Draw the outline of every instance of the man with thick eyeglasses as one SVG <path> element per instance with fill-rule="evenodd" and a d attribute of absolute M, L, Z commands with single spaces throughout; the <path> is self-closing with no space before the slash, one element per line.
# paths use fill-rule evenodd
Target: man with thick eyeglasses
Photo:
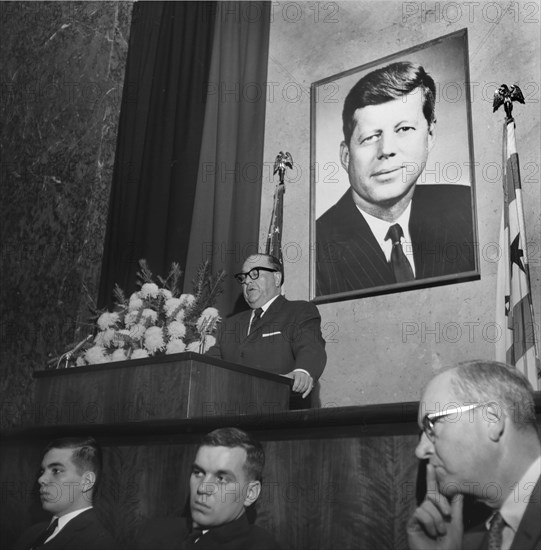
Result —
<path fill-rule="evenodd" d="M 443 371 L 430 381 L 425 390 L 419 408 L 419 425 L 422 431 L 415 455 L 426 462 L 427 490 L 425 498 L 409 520 L 407 528 L 410 550 L 541 550 L 541 447 L 536 420 L 532 387 L 523 375 L 508 365 L 491 361 L 471 361 Z M 490 508 L 492 513 L 486 521 L 464 533 L 463 524 L 463 495 L 470 495 Z"/>
<path fill-rule="evenodd" d="M 208 354 L 228 361 L 287 376 L 293 379 L 292 391 L 304 399 L 309 395 L 322 373 L 326 363 L 325 342 L 321 333 L 321 318 L 316 305 L 306 301 L 290 301 L 280 294 L 283 281 L 283 271 L 280 262 L 272 256 L 264 254 L 257 254 L 247 257 L 240 272 L 234 276 L 242 286 L 243 296 L 250 309 L 223 321 L 218 332 L 216 345 L 209 350 Z M 307 400 L 297 404 L 293 399 L 292 406 L 302 408 L 307 406 Z"/>

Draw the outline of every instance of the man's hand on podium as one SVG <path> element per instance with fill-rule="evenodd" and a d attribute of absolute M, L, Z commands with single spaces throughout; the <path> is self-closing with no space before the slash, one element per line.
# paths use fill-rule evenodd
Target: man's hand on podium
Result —
<path fill-rule="evenodd" d="M 298 369 L 291 372 L 283 376 L 289 377 L 294 380 L 292 391 L 298 393 L 302 393 L 302 398 L 306 398 L 310 393 L 314 386 L 314 381 L 312 377 L 306 371 Z"/>

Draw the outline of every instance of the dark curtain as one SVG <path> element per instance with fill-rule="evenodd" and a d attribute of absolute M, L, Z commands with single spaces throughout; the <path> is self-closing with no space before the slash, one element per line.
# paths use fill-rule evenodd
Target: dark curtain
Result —
<path fill-rule="evenodd" d="M 117 283 L 129 294 L 136 289 L 135 275 L 139 258 L 146 258 L 154 274 L 167 275 L 172 261 L 176 261 L 185 267 L 195 196 L 205 107 L 206 87 L 211 58 L 216 10 L 216 2 L 152 2 L 134 4 L 113 178 L 98 300 L 99 307 L 111 306 L 113 286 Z"/>
<path fill-rule="evenodd" d="M 258 250 L 262 184 L 267 71 L 270 23 L 270 2 L 221 2 L 218 4 L 211 66 L 209 76 L 206 114 L 200 159 L 198 181 L 188 256 L 185 292 L 190 290 L 189 284 L 198 265 L 207 259 L 215 271 L 225 269 L 228 275 L 224 285 L 224 294 L 219 298 L 217 306 L 223 317 L 246 305 L 240 295 L 240 288 L 231 275 L 239 271 L 245 258 Z"/>

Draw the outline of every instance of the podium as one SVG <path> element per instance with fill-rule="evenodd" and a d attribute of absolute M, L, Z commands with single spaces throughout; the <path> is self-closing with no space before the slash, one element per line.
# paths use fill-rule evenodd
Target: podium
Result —
<path fill-rule="evenodd" d="M 123 424 L 137 422 L 191 419 L 202 419 L 219 416 L 267 415 L 288 410 L 289 397 L 292 380 L 286 377 L 194 353 L 188 352 L 177 354 L 81 367 L 41 371 L 35 372 L 35 408 L 30 422 L 32 426 L 74 426 Z"/>

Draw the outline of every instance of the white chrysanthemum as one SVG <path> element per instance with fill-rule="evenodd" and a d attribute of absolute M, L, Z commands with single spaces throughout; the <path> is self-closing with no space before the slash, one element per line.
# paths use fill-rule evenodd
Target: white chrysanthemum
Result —
<path fill-rule="evenodd" d="M 130 331 L 126 329 L 123 329 L 116 332 L 113 339 L 113 345 L 118 348 L 123 348 L 128 341 L 129 343 L 131 333 L 130 332 Z"/>
<path fill-rule="evenodd" d="M 127 356 L 125 350 L 123 349 L 116 349 L 111 356 L 111 361 L 114 362 L 119 361 L 123 361 L 127 360 Z"/>
<path fill-rule="evenodd" d="M 213 307 L 208 307 L 202 312 L 197 322 L 197 328 L 201 333 L 202 331 L 209 332 L 214 328 L 215 324 L 219 319 L 219 313 L 217 309 Z"/>
<path fill-rule="evenodd" d="M 128 307 L 129 311 L 134 311 L 139 309 L 143 306 L 143 302 L 139 294 L 139 292 L 134 292 L 130 297 Z"/>
<path fill-rule="evenodd" d="M 83 357 L 84 356 L 78 356 L 76 360 L 76 365 L 77 367 L 81 366 L 85 366 L 87 363 Z"/>
<path fill-rule="evenodd" d="M 167 345 L 165 354 L 168 354 L 181 353 L 185 351 L 186 347 L 185 343 L 180 339 L 172 339 Z"/>
<path fill-rule="evenodd" d="M 108 362 L 109 358 L 104 347 L 97 345 L 89 349 L 85 352 L 84 357 L 88 364 L 98 364 Z"/>
<path fill-rule="evenodd" d="M 141 340 L 144 336 L 146 329 L 144 326 L 145 325 L 137 324 L 130 327 L 129 332 L 130 336 L 133 340 L 137 341 Z"/>
<path fill-rule="evenodd" d="M 154 298 L 158 296 L 159 291 L 159 287 L 154 283 L 147 283 L 143 284 L 140 292 L 140 296 L 143 298 Z"/>
<path fill-rule="evenodd" d="M 108 328 L 97 333 L 94 339 L 95 344 L 102 347 L 106 347 L 110 346 L 113 340 L 115 333 L 114 329 Z"/>
<path fill-rule="evenodd" d="M 144 345 L 151 355 L 165 347 L 162 329 L 154 326 L 147 329 L 144 336 Z"/>
<path fill-rule="evenodd" d="M 177 321 L 173 321 L 168 325 L 167 330 L 168 333 L 171 338 L 183 338 L 186 333 L 186 326 L 181 322 Z"/>
<path fill-rule="evenodd" d="M 98 319 L 97 323 L 99 327 L 102 331 L 106 329 L 115 325 L 119 321 L 119 317 L 118 313 L 114 312 L 103 312 Z"/>
<path fill-rule="evenodd" d="M 157 319 L 157 312 L 151 309 L 148 308 L 143 310 L 142 315 L 142 320 L 146 322 L 148 322 L 155 323 Z"/>
<path fill-rule="evenodd" d="M 125 326 L 129 328 L 130 327 L 137 323 L 139 318 L 139 314 L 138 310 L 132 310 L 134 311 L 130 311 L 125 315 L 124 322 Z"/>
<path fill-rule="evenodd" d="M 189 307 L 194 304 L 196 300 L 195 296 L 191 294 L 183 294 L 179 297 L 181 302 L 184 307 Z"/>
<path fill-rule="evenodd" d="M 165 305 L 165 310 L 166 314 L 168 317 L 172 316 L 175 311 L 181 306 L 181 302 L 179 298 L 170 298 L 166 300 Z"/>
<path fill-rule="evenodd" d="M 210 348 L 216 344 L 216 339 L 215 337 L 211 335 L 207 335 L 206 337 L 205 335 L 204 342 L 203 353 L 206 353 Z"/>
<path fill-rule="evenodd" d="M 175 316 L 174 319 L 179 322 L 183 322 L 183 321 L 185 317 L 185 311 L 184 309 L 180 309 Z"/>
<path fill-rule="evenodd" d="M 200 343 L 199 341 L 195 341 L 186 346 L 186 351 L 190 352 L 194 352 L 199 353 L 200 349 Z"/>
<path fill-rule="evenodd" d="M 149 353 L 144 349 L 137 349 L 135 350 L 134 350 L 131 356 L 131 359 L 138 359 L 145 358 L 149 357 Z"/>
<path fill-rule="evenodd" d="M 159 293 L 166 301 L 172 298 L 172 294 L 170 290 L 164 288 L 160 288 L 162 289 L 159 289 Z"/>

